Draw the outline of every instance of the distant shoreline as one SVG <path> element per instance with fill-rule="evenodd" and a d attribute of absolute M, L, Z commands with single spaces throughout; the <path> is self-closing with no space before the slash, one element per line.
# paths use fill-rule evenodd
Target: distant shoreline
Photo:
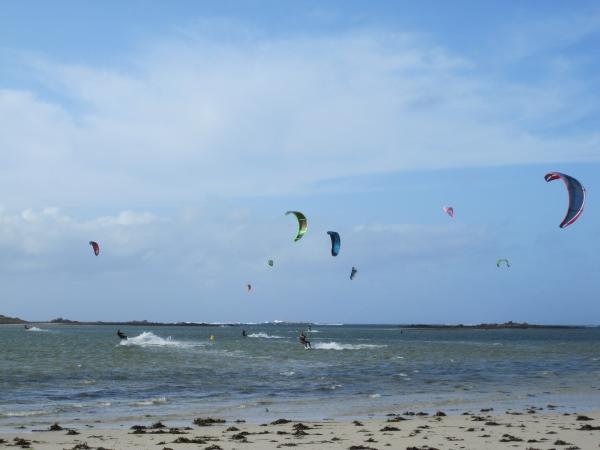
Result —
<path fill-rule="evenodd" d="M 186 322 L 156 322 L 144 320 L 122 321 L 79 321 L 60 318 L 48 321 L 29 321 L 18 318 L 8 317 L 0 315 L 0 325 L 5 324 L 46 324 L 69 325 L 95 325 L 118 326 L 184 327 L 205 327 L 226 326 L 230 327 L 247 326 L 260 326 L 281 324 L 286 325 L 298 325 L 325 326 L 327 325 L 307 322 L 278 322 L 256 323 L 224 323 Z M 408 330 L 467 330 L 471 329 L 486 330 L 513 329 L 577 329 L 594 328 L 598 326 L 572 325 L 555 325 L 520 323 L 510 321 L 503 323 L 485 323 L 472 325 L 454 324 L 345 324 L 351 326 L 390 326 Z"/>

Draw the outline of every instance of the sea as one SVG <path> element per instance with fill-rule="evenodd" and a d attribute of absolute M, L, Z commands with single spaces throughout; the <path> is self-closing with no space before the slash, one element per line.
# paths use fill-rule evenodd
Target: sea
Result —
<path fill-rule="evenodd" d="M 207 416 L 261 423 L 281 418 L 311 420 L 366 418 L 407 411 L 454 414 L 488 408 L 501 412 L 526 408 L 578 412 L 597 410 L 600 403 L 600 328 L 554 329 L 410 329 L 389 325 L 349 325 L 313 324 L 307 334 L 313 348 L 306 351 L 298 339 L 300 331 L 309 329 L 307 324 L 266 323 L 231 326 L 122 326 L 129 339 L 120 342 L 115 326 L 39 324 L 26 331 L 22 325 L 0 325 L 0 429 L 43 426 L 57 421 L 64 425 L 100 422 L 104 425 L 136 423 L 154 418 L 188 425 L 192 417 Z"/>

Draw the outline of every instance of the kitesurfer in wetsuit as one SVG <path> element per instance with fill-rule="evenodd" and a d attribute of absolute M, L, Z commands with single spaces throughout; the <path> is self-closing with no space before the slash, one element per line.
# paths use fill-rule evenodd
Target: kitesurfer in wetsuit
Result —
<path fill-rule="evenodd" d="M 311 348 L 311 346 L 310 341 L 309 341 L 304 333 L 304 331 L 301 331 L 299 339 L 302 344 L 304 345 L 305 349 L 310 348 Z"/>
<path fill-rule="evenodd" d="M 122 340 L 127 339 L 127 335 L 126 335 L 122 332 L 119 330 L 117 332 L 117 336 Z"/>
<path fill-rule="evenodd" d="M 24 329 L 27 330 L 31 329 L 30 328 L 30 326 L 28 325 L 24 325 Z"/>
<path fill-rule="evenodd" d="M 243 328 L 242 333 L 242 337 L 247 337 L 246 329 L 245 331 Z"/>

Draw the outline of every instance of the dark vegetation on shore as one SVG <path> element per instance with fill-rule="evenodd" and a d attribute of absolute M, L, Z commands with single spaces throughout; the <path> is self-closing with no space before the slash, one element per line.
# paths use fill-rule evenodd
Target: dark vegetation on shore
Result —
<path fill-rule="evenodd" d="M 0 315 L 0 324 L 22 324 L 27 322 L 23 320 L 22 319 L 9 317 L 2 315 Z"/>
<path fill-rule="evenodd" d="M 17 318 L 7 317 L 0 314 L 0 324 L 48 323 L 66 325 L 99 325 L 122 326 L 171 326 L 194 327 L 229 326 L 241 326 L 246 324 L 238 324 L 224 323 L 222 324 L 197 322 L 154 322 L 145 320 L 123 321 L 79 321 L 60 318 L 55 319 L 48 322 L 30 322 Z M 519 323 L 510 321 L 503 323 L 485 323 L 473 325 L 467 325 L 459 324 L 455 325 L 425 324 L 414 324 L 396 325 L 399 329 L 416 330 L 420 329 L 435 330 L 439 329 L 444 330 L 480 329 L 485 330 L 510 329 L 578 329 L 587 327 L 579 325 L 550 325 L 530 324 L 525 322 Z M 312 325 L 314 324 L 306 323 L 285 322 L 285 324 L 292 325 Z M 370 324 L 355 324 L 357 326 Z M 386 326 L 390 325 L 381 324 Z"/>

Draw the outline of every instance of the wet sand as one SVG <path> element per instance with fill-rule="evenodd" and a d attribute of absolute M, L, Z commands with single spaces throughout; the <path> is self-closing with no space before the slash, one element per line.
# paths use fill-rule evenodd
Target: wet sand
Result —
<path fill-rule="evenodd" d="M 49 450 L 64 449 L 187 449 L 222 450 L 245 449 L 250 450 L 287 448 L 368 450 L 385 448 L 414 450 L 455 449 L 566 449 L 570 450 L 599 448 L 600 442 L 600 413 L 571 414 L 542 410 L 531 409 L 519 411 L 502 411 L 484 410 L 456 416 L 447 416 L 440 412 L 434 415 L 410 412 L 391 414 L 379 420 L 303 422 L 280 420 L 265 424 L 251 424 L 233 421 L 223 422 L 219 419 L 199 418 L 189 420 L 189 426 L 171 429 L 168 423 L 156 422 L 142 423 L 131 428 L 105 428 L 106 424 L 92 424 L 71 430 L 54 425 L 55 431 L 35 431 L 28 428 L 0 434 L 0 447 L 45 449 Z"/>

